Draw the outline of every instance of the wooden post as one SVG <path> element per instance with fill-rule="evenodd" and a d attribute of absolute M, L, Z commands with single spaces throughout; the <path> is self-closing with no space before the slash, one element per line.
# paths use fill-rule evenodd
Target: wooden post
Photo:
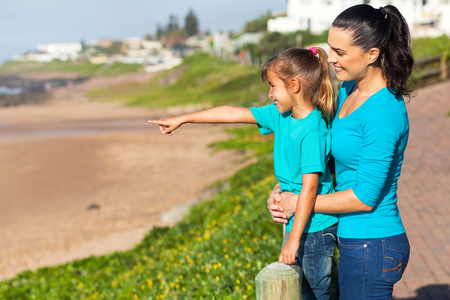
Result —
<path fill-rule="evenodd" d="M 442 56 L 440 65 L 441 69 L 441 80 L 446 81 L 448 77 L 447 60 L 447 53 L 443 53 L 445 54 Z"/>
<path fill-rule="evenodd" d="M 256 285 L 256 299 L 259 300 L 297 300 L 301 299 L 301 294 L 302 270 L 300 266 L 296 264 L 292 265 L 288 265 L 278 262 L 274 262 L 259 272 L 255 279 Z"/>

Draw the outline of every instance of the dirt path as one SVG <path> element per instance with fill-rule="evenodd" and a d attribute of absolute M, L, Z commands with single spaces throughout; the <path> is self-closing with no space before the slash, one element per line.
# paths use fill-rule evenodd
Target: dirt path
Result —
<path fill-rule="evenodd" d="M 155 126 L 147 124 L 147 119 L 169 116 L 173 111 L 126 107 L 119 103 L 90 103 L 83 98 L 82 91 L 131 79 L 124 77 L 92 79 L 71 90 L 63 89 L 55 91 L 55 100 L 40 106 L 24 106 L 0 109 L 0 279 L 8 278 L 24 270 L 63 263 L 92 255 L 101 255 L 114 251 L 130 249 L 139 242 L 151 227 L 172 221 L 176 215 L 165 214 L 163 223 L 162 214 L 175 207 L 182 207 L 196 199 L 211 183 L 229 176 L 243 165 L 239 162 L 242 156 L 233 151 L 223 151 L 213 154 L 207 144 L 227 138 L 222 126 L 185 126 L 172 137 L 162 136 Z"/>

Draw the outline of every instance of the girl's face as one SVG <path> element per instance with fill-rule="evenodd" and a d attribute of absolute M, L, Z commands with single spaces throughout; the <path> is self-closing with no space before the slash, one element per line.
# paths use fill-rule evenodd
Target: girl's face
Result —
<path fill-rule="evenodd" d="M 349 81 L 354 80 L 358 82 L 367 76 L 368 66 L 370 63 L 368 59 L 369 58 L 369 54 L 365 52 L 358 46 L 352 45 L 352 37 L 349 32 L 340 28 L 331 27 L 329 32 L 328 43 L 331 49 L 328 62 L 333 64 L 337 75 L 337 79 L 343 81 Z"/>
<path fill-rule="evenodd" d="M 291 111 L 294 105 L 294 100 L 293 95 L 286 87 L 284 81 L 279 78 L 274 71 L 269 70 L 267 76 L 268 81 L 270 88 L 269 92 L 268 97 L 274 101 L 278 110 L 282 114 L 286 112 Z"/>

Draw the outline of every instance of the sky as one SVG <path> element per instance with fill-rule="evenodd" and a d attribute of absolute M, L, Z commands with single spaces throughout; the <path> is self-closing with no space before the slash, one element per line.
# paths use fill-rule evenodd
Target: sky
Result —
<path fill-rule="evenodd" d="M 199 30 L 204 31 L 236 32 L 241 31 L 247 21 L 253 20 L 270 11 L 274 12 L 287 11 L 287 0 L 228 0 L 224 1 L 214 0 L 98 0 L 7 0 L 0 3 L 0 64 L 13 56 L 36 50 L 38 44 L 65 42 L 76 42 L 107 38 L 120 40 L 129 37 L 142 37 L 147 34 L 154 35 L 158 24 L 165 27 L 168 23 L 170 14 L 178 17 L 180 26 L 184 26 L 184 19 L 191 8 L 199 20 Z"/>

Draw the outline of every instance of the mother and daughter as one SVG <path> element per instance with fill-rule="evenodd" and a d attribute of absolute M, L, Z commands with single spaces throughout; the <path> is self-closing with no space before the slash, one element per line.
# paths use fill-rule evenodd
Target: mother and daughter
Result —
<path fill-rule="evenodd" d="M 242 123 L 257 124 L 261 134 L 274 133 L 274 168 L 279 183 L 275 186 L 267 201 L 273 220 L 287 225 L 279 261 L 290 265 L 298 260 L 304 272 L 302 299 L 329 299 L 332 260 L 336 237 L 340 254 L 337 299 L 392 299 L 393 286 L 401 278 L 409 257 L 409 243 L 398 211 L 396 190 L 409 130 L 407 113 L 402 95 L 410 95 L 406 85 L 413 66 L 408 26 L 399 11 L 391 5 L 376 9 L 368 5 L 356 5 L 342 12 L 334 21 L 329 32 L 328 43 L 331 49 L 330 57 L 320 48 L 301 49 L 295 48 L 286 50 L 271 58 L 263 65 L 261 75 L 270 87 L 268 96 L 276 103 L 261 107 L 244 108 L 231 106 L 221 106 L 198 112 L 150 122 L 159 125 L 161 133 L 171 135 L 174 130 L 186 123 Z M 343 81 L 336 104 L 327 63 L 333 63 L 338 79 Z M 328 165 L 330 155 L 334 156 L 336 185 L 334 190 Z"/>

